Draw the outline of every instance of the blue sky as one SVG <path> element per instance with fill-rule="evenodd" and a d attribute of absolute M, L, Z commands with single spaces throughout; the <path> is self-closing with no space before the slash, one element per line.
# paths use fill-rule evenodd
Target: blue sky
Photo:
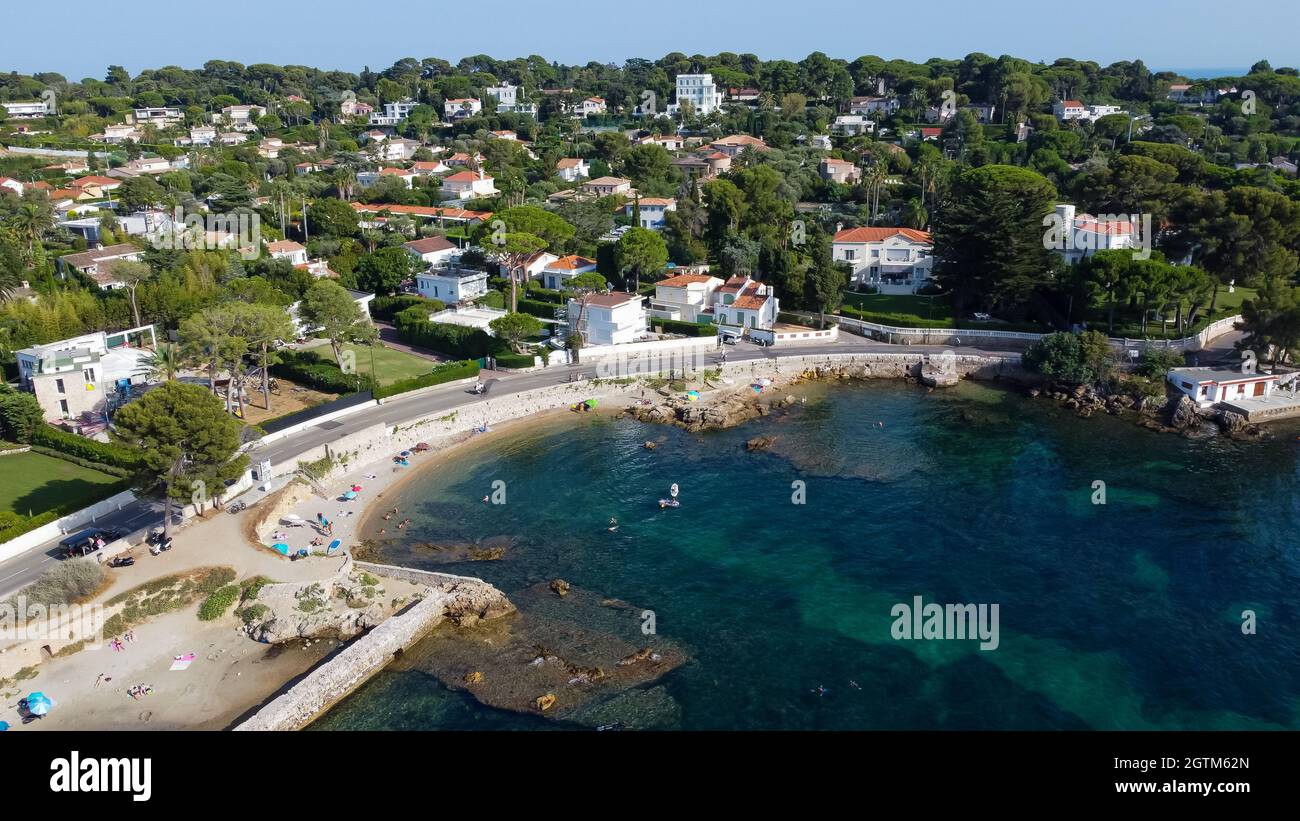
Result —
<path fill-rule="evenodd" d="M 121 4 L 92 0 L 4 1 L 5 29 L 20 36 L 6 38 L 0 71 L 58 71 L 73 79 L 104 76 L 108 64 L 122 64 L 131 72 L 167 65 L 199 68 L 207 59 L 310 65 L 327 69 L 382 69 L 403 56 L 456 59 L 480 52 L 503 58 L 535 54 L 567 63 L 616 62 L 630 56 L 656 58 L 674 50 L 686 53 L 752 52 L 765 59 L 799 59 L 815 50 L 849 60 L 868 53 L 920 61 L 932 56 L 956 58 L 975 51 L 1049 61 L 1062 55 L 1101 62 L 1140 58 L 1153 68 L 1242 67 L 1266 58 L 1276 66 L 1300 63 L 1294 41 L 1300 16 L 1298 0 L 1180 0 L 1176 2 L 1029 2 L 1025 0 L 752 0 L 735 4 L 680 0 L 592 0 L 453 2 L 438 0 L 219 0 L 211 3 Z"/>

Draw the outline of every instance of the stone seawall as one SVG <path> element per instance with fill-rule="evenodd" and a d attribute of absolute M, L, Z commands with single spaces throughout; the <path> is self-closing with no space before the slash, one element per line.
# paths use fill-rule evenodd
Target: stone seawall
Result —
<path fill-rule="evenodd" d="M 353 642 L 233 729 L 240 731 L 280 731 L 301 729 L 354 690 L 389 663 L 397 654 L 417 641 L 430 630 L 447 619 L 461 625 L 471 625 L 480 620 L 496 618 L 514 612 L 514 607 L 498 589 L 479 579 L 418 571 L 357 561 L 356 567 L 376 574 L 429 584 L 421 601 L 389 618 Z"/>

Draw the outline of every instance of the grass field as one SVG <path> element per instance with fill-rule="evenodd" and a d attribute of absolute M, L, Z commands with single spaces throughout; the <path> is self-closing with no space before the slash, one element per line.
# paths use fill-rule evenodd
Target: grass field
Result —
<path fill-rule="evenodd" d="M 384 347 L 375 347 L 373 353 L 374 365 L 380 385 L 388 385 L 398 381 L 424 375 L 431 371 L 435 363 L 423 358 L 401 351 Z M 371 367 L 371 350 L 369 346 L 356 346 L 344 344 L 344 350 L 353 352 L 358 373 L 369 374 Z M 327 343 L 311 349 L 320 358 L 332 361 L 332 353 Z"/>
<path fill-rule="evenodd" d="M 38 514 L 57 507 L 67 510 L 78 509 L 115 493 L 114 485 L 122 480 L 117 477 L 80 466 L 69 461 L 32 452 L 0 456 L 0 511 L 11 511 L 23 516 Z"/>

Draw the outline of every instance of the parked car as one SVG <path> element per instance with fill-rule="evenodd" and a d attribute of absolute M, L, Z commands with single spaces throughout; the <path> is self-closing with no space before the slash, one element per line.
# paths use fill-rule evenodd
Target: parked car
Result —
<path fill-rule="evenodd" d="M 63 558 L 84 557 L 97 551 L 101 544 L 107 544 L 121 538 L 123 534 L 117 530 L 109 528 L 89 528 L 67 536 L 59 543 Z"/>

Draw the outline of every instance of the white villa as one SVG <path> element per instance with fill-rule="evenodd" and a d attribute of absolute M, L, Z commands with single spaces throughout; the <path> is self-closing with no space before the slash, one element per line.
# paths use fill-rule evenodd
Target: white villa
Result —
<path fill-rule="evenodd" d="M 447 264 L 459 257 L 460 251 L 457 246 L 442 236 L 432 236 L 403 243 L 402 247 L 417 260 L 427 265 L 434 266 Z"/>
<path fill-rule="evenodd" d="M 677 201 L 673 198 L 644 197 L 634 202 L 630 202 L 625 205 L 625 216 L 633 217 L 639 204 L 640 213 L 639 218 L 639 226 L 646 229 L 661 230 L 664 226 L 665 214 L 669 211 L 676 211 Z"/>
<path fill-rule="evenodd" d="M 893 227 L 860 227 L 836 231 L 833 243 L 833 261 L 849 263 L 851 270 L 851 283 L 875 286 L 884 294 L 913 294 L 931 278 L 933 242 L 929 233 L 909 228 Z"/>
<path fill-rule="evenodd" d="M 838 115 L 831 126 L 831 130 L 838 135 L 851 136 L 866 134 L 874 132 L 876 122 L 861 114 Z"/>
<path fill-rule="evenodd" d="M 642 298 L 638 294 L 609 293 L 590 295 L 584 310 L 577 300 L 569 300 L 567 310 L 570 321 L 579 323 L 578 331 L 583 334 L 585 345 L 612 345 L 632 342 L 645 334 L 647 317 Z"/>
<path fill-rule="evenodd" d="M 482 102 L 476 98 L 447 99 L 444 104 L 444 114 L 447 121 L 469 118 L 482 112 Z"/>
<path fill-rule="evenodd" d="M 1127 217 L 1120 219 L 1100 219 L 1090 214 L 1076 214 L 1076 205 L 1063 203 L 1056 205 L 1054 214 L 1049 217 L 1053 225 L 1048 240 L 1051 247 L 1069 263 L 1076 263 L 1100 250 L 1128 249 L 1134 247 L 1134 223 Z"/>
<path fill-rule="evenodd" d="M 141 361 L 156 343 L 154 325 L 148 325 L 113 333 L 99 332 L 15 351 L 21 385 L 35 394 L 47 420 L 76 419 L 86 414 L 97 415 L 107 411 L 109 402 L 121 397 L 132 386 L 146 381 L 141 372 Z"/>
<path fill-rule="evenodd" d="M 500 192 L 494 187 L 493 177 L 486 175 L 481 169 L 477 172 L 463 171 L 449 175 L 442 180 L 441 192 L 444 199 L 458 199 L 462 200 L 483 197 L 493 196 Z"/>
<path fill-rule="evenodd" d="M 706 116 L 720 109 L 723 102 L 723 93 L 718 90 L 711 73 L 701 74 L 679 74 L 676 78 L 676 102 L 668 106 L 667 113 L 672 116 L 680 112 L 683 104 L 689 102 L 692 110 L 697 115 Z"/>
<path fill-rule="evenodd" d="M 544 287 L 554 290 L 559 290 L 567 286 L 568 282 L 582 274 L 595 271 L 598 263 L 594 260 L 576 255 L 570 255 L 553 260 L 545 265 L 541 272 L 541 280 Z"/>
<path fill-rule="evenodd" d="M 384 103 L 382 112 L 376 112 L 371 114 L 368 121 L 370 125 L 379 126 L 394 126 L 407 119 L 410 113 L 418 104 L 414 101 L 407 99 L 399 101 Z"/>
<path fill-rule="evenodd" d="M 588 177 L 590 173 L 590 168 L 586 161 L 580 158 L 562 158 L 557 162 L 556 169 L 556 174 L 568 182 L 574 182 L 579 179 Z"/>
<path fill-rule="evenodd" d="M 269 255 L 274 259 L 287 259 L 292 265 L 305 265 L 308 261 L 307 249 L 299 243 L 291 240 L 279 240 L 267 244 L 266 249 Z"/>
<path fill-rule="evenodd" d="M 436 266 L 424 272 L 418 273 L 416 279 L 418 292 L 422 297 L 439 300 L 447 304 L 455 304 L 472 300 L 485 295 L 488 290 L 488 272 L 478 269 L 461 268 L 449 266 Z"/>
<path fill-rule="evenodd" d="M 709 318 L 715 292 L 724 284 L 720 278 L 705 274 L 681 274 L 662 281 L 656 284 L 656 291 L 649 310 L 649 316 L 678 321 L 699 322 L 702 317 Z"/>
<path fill-rule="evenodd" d="M 772 287 L 745 277 L 733 277 L 714 291 L 713 311 L 715 323 L 721 326 L 736 326 L 744 328 L 771 330 L 776 323 L 779 312 L 779 302 Z"/>
<path fill-rule="evenodd" d="M 122 243 L 74 254 L 66 255 L 57 259 L 59 270 L 66 277 L 69 267 L 91 278 L 101 290 L 111 290 L 124 287 L 124 283 L 113 274 L 113 268 L 118 261 L 140 261 L 143 257 L 143 251 L 135 245 Z"/>

